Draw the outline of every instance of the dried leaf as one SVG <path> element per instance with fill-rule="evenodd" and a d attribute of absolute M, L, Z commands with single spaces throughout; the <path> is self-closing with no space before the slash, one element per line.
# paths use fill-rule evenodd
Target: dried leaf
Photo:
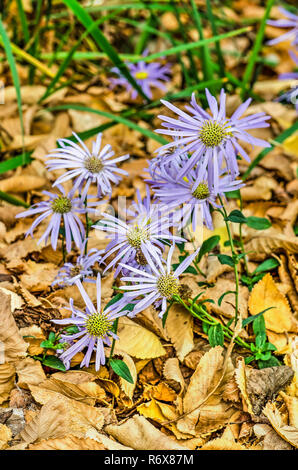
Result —
<path fill-rule="evenodd" d="M 11 431 L 6 425 L 2 424 L 0 424 L 0 450 L 4 449 L 9 446 L 7 446 L 8 441 L 10 440 L 12 436 L 12 432 Z"/>
<path fill-rule="evenodd" d="M 284 440 L 288 442 L 293 446 L 297 448 L 298 446 L 298 429 L 288 425 L 284 424 L 282 417 L 279 411 L 274 403 L 268 402 L 266 406 L 263 411 L 264 415 L 268 418 L 272 426 L 275 430 Z"/>
<path fill-rule="evenodd" d="M 142 416 L 135 415 L 134 417 L 119 425 L 110 425 L 105 427 L 105 431 L 121 443 L 136 450 L 185 450 L 185 447 L 177 443 L 154 427 L 147 419 Z"/>
<path fill-rule="evenodd" d="M 2 353 L 5 362 L 15 362 L 18 358 L 26 356 L 27 345 L 21 336 L 11 312 L 11 299 L 9 295 L 6 295 L 0 292 L 1 315 L 0 332 L 0 344 L 4 349 Z"/>
<path fill-rule="evenodd" d="M 153 333 L 126 317 L 121 317 L 119 321 L 118 334 L 119 338 L 118 345 L 119 349 L 134 357 L 142 359 L 153 358 L 159 357 L 165 354 L 166 352 L 157 336 Z"/>
<path fill-rule="evenodd" d="M 167 319 L 166 324 L 166 329 L 171 341 L 174 346 L 177 353 L 177 356 L 180 361 L 183 361 L 186 355 L 192 350 L 194 346 L 193 337 L 193 318 L 181 305 L 175 304 L 170 308 Z"/>
<path fill-rule="evenodd" d="M 40 362 L 33 359 L 27 356 L 26 358 L 16 363 L 16 372 L 18 377 L 18 381 L 17 385 L 22 388 L 29 389 L 28 385 L 38 385 L 46 379 L 46 376 L 43 370 Z"/>
<path fill-rule="evenodd" d="M 104 445 L 92 439 L 88 438 L 81 438 L 71 435 L 67 435 L 66 437 L 53 439 L 41 440 L 38 443 L 29 445 L 28 450 L 67 450 L 69 451 L 74 450 L 91 450 L 95 451 L 107 449 L 104 446 Z"/>
<path fill-rule="evenodd" d="M 292 314 L 287 299 L 278 289 L 271 275 L 268 273 L 258 283 L 253 289 L 250 296 L 248 306 L 249 304 L 249 309 L 252 315 L 255 315 L 268 308 L 274 307 L 264 314 L 265 323 L 267 328 L 277 333 L 287 332 L 291 329 L 292 321 Z"/>

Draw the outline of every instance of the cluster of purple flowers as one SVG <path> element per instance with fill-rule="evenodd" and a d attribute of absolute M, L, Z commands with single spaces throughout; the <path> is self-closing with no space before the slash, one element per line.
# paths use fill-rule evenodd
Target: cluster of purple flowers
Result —
<path fill-rule="evenodd" d="M 278 37 L 268 42 L 269 45 L 274 45 L 284 41 L 291 40 L 291 45 L 295 47 L 295 52 L 289 50 L 289 54 L 293 61 L 297 69 L 298 66 L 298 53 L 297 49 L 298 43 L 298 16 L 290 12 L 284 8 L 279 8 L 279 12 L 287 19 L 269 20 L 268 19 L 267 24 L 281 28 L 287 28 L 290 30 Z M 293 80 L 297 82 L 293 84 L 292 89 L 285 93 L 280 96 L 278 100 L 281 101 L 286 101 L 295 104 L 296 110 L 298 114 L 298 87 L 297 83 L 298 77 L 298 73 L 296 70 L 295 72 L 285 73 L 279 75 L 280 80 Z"/>
<path fill-rule="evenodd" d="M 212 228 L 210 206 L 219 207 L 218 198 L 226 193 L 240 188 L 244 184 L 238 179 L 239 173 L 237 158 L 238 154 L 250 159 L 238 140 L 267 148 L 267 142 L 252 136 L 247 131 L 251 129 L 267 127 L 268 116 L 263 113 L 254 114 L 241 118 L 250 103 L 250 99 L 241 105 L 230 118 L 226 116 L 226 94 L 221 90 L 219 107 L 215 98 L 206 89 L 206 94 L 211 114 L 199 107 L 193 94 L 186 112 L 168 102 L 163 101 L 164 105 L 177 115 L 178 119 L 160 115 L 164 128 L 156 131 L 173 137 L 173 141 L 159 149 L 157 156 L 150 161 L 148 181 L 156 197 L 151 201 L 150 188 L 146 186 L 146 195 L 142 200 L 140 192 L 136 191 L 136 199 L 127 213 L 129 217 L 126 221 L 107 213 L 101 213 L 102 217 L 93 227 L 108 236 L 110 240 L 104 252 L 94 249 L 87 252 L 87 242 L 84 225 L 80 217 L 94 211 L 98 201 L 93 202 L 88 194 L 91 183 L 97 184 L 97 198 L 111 194 L 111 184 L 119 182 L 120 176 L 126 173 L 115 165 L 128 158 L 128 154 L 111 160 L 114 154 L 110 145 L 101 148 L 101 133 L 93 144 L 91 152 L 75 133 L 78 143 L 65 139 L 59 141 L 60 147 L 50 154 L 46 164 L 49 170 L 64 170 L 53 186 L 59 190 L 58 194 L 43 192 L 49 199 L 38 203 L 17 217 L 38 215 L 28 233 L 32 235 L 34 229 L 47 218 L 51 219 L 40 241 L 46 241 L 50 238 L 53 249 L 57 248 L 60 233 L 65 238 L 67 252 L 71 252 L 72 240 L 81 252 L 75 263 L 67 262 L 60 270 L 53 285 L 76 285 L 85 303 L 85 310 L 77 309 L 70 298 L 71 318 L 55 321 L 58 325 L 75 325 L 75 332 L 61 335 L 61 342 L 69 346 L 61 354 L 61 359 L 68 368 L 74 355 L 81 351 L 86 350 L 81 366 L 89 366 L 92 353 L 96 353 L 95 365 L 97 370 L 105 361 L 104 346 L 110 346 L 117 338 L 113 321 L 123 315 L 134 316 L 151 305 L 160 310 L 161 318 L 166 311 L 168 301 L 182 294 L 179 277 L 196 258 L 199 248 L 183 260 L 177 267 L 171 264 L 176 244 L 187 241 L 178 234 L 178 230 L 191 222 L 194 231 L 199 224 Z M 94 263 L 104 266 L 103 274 L 110 269 L 115 269 L 115 276 L 121 275 L 121 289 L 123 293 L 116 302 L 111 302 L 103 309 L 101 299 L 101 277 L 99 273 L 95 279 Z M 87 294 L 82 282 L 96 282 L 97 301 L 96 307 Z M 67 194 L 61 184 L 74 179 L 71 191 Z M 145 65 L 141 62 L 136 70 L 145 70 Z"/>

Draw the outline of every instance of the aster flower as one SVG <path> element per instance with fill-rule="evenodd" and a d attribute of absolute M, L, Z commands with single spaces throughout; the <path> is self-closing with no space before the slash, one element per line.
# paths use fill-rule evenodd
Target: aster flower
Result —
<path fill-rule="evenodd" d="M 187 177 L 182 177 L 177 179 L 176 175 L 172 176 L 167 172 L 161 171 L 160 178 L 156 181 L 151 181 L 155 195 L 160 202 L 170 210 L 176 209 L 175 217 L 175 221 L 179 221 L 178 229 L 185 227 L 192 219 L 192 227 L 195 232 L 197 226 L 204 224 L 211 230 L 213 229 L 212 218 L 210 212 L 210 204 L 214 207 L 222 207 L 216 203 L 216 199 L 219 195 L 223 197 L 225 192 L 232 191 L 240 188 L 245 185 L 239 180 L 233 180 L 231 176 L 224 173 L 225 169 L 220 171 L 224 174 L 219 178 L 216 191 L 212 174 L 212 169 L 204 174 L 202 180 L 199 180 L 197 176 L 199 169 L 195 168 L 188 171 Z"/>
<path fill-rule="evenodd" d="M 213 164 L 215 176 L 214 183 L 216 184 L 219 171 L 218 157 L 221 151 L 226 161 L 227 169 L 234 179 L 239 172 L 236 157 L 238 153 L 249 161 L 249 157 L 245 151 L 239 143 L 239 139 L 253 145 L 264 147 L 271 147 L 266 141 L 252 136 L 245 130 L 268 127 L 266 120 L 271 118 L 262 112 L 240 119 L 241 115 L 246 111 L 251 101 L 250 98 L 239 106 L 230 118 L 227 118 L 225 109 L 226 97 L 225 90 L 221 90 L 219 108 L 215 99 L 206 88 L 206 96 L 212 115 L 208 114 L 197 103 L 193 92 L 190 105 L 186 107 L 190 114 L 185 113 L 177 107 L 166 101 L 160 100 L 164 105 L 178 115 L 178 120 L 160 114 L 159 118 L 165 122 L 161 123 L 167 129 L 156 129 L 157 133 L 179 138 L 161 147 L 162 151 L 180 146 L 179 150 L 166 158 L 170 160 L 186 152 L 192 154 L 179 173 L 178 177 L 186 175 L 190 169 L 199 163 L 201 167 L 197 175 L 200 182 L 209 163 Z"/>
<path fill-rule="evenodd" d="M 149 208 L 147 214 L 144 212 L 141 217 L 134 218 L 134 221 L 128 223 L 108 214 L 103 213 L 104 218 L 100 221 L 100 226 L 96 225 L 93 227 L 107 232 L 109 238 L 113 237 L 111 242 L 106 246 L 106 253 L 102 260 L 104 261 L 114 253 L 117 252 L 117 254 L 114 258 L 107 266 L 104 272 L 118 264 L 120 260 L 124 263 L 131 263 L 133 259 L 140 265 L 146 265 L 147 263 L 144 253 L 145 247 L 150 253 L 152 258 L 155 259 L 160 257 L 165 245 L 161 240 L 170 240 L 180 242 L 186 241 L 182 238 L 174 235 L 170 232 L 171 224 L 169 217 L 157 217 L 157 212 L 152 220 L 152 210 Z M 122 268 L 119 264 L 114 275 L 117 276 Z"/>
<path fill-rule="evenodd" d="M 84 312 L 76 308 L 73 303 L 73 299 L 70 299 L 70 309 L 72 314 L 70 318 L 59 320 L 53 320 L 54 323 L 61 325 L 75 325 L 80 330 L 76 333 L 71 335 L 61 335 L 61 341 L 70 344 L 70 347 L 63 352 L 59 357 L 69 369 L 71 359 L 79 352 L 86 348 L 87 350 L 80 367 L 88 367 L 94 350 L 96 354 L 95 363 L 95 369 L 99 371 L 100 365 L 105 365 L 105 359 L 104 344 L 111 347 L 111 339 L 119 339 L 113 331 L 113 323 L 115 319 L 125 314 L 125 311 L 119 311 L 119 302 L 115 303 L 103 310 L 101 308 L 101 278 L 98 273 L 96 284 L 97 292 L 97 307 L 95 307 L 86 292 L 80 280 L 76 280 L 76 284 L 86 305 Z"/>
<path fill-rule="evenodd" d="M 175 247 L 174 243 L 170 248 L 165 267 L 161 260 L 157 258 L 157 267 L 152 261 L 148 251 L 144 247 L 144 254 L 152 270 L 151 274 L 139 270 L 130 266 L 123 264 L 121 265 L 135 275 L 121 278 L 122 281 L 126 281 L 133 284 L 131 285 L 121 286 L 120 289 L 126 291 L 122 303 L 134 303 L 135 307 L 129 316 L 133 316 L 147 308 L 154 303 L 156 307 L 162 306 L 159 316 L 162 317 L 167 309 L 167 301 L 172 299 L 174 295 L 179 295 L 181 287 L 179 281 L 179 277 L 187 268 L 197 256 L 199 249 L 186 258 L 173 272 L 172 267 L 172 258 Z M 140 295 L 144 297 L 140 300 L 136 300 Z"/>
<path fill-rule="evenodd" d="M 88 201 L 84 207 L 83 201 L 86 197 L 86 193 L 82 193 L 82 198 L 74 197 L 74 187 L 67 195 L 62 185 L 57 185 L 60 195 L 46 191 L 42 191 L 44 195 L 48 196 L 48 200 L 39 202 L 27 210 L 17 215 L 16 218 L 27 217 L 38 215 L 29 230 L 27 231 L 26 236 L 30 234 L 33 238 L 33 231 L 45 218 L 50 218 L 49 225 L 37 243 L 46 242 L 50 236 L 52 248 L 56 251 L 59 235 L 60 227 L 64 227 L 67 252 L 71 252 L 72 238 L 79 250 L 85 237 L 85 229 L 78 215 L 83 214 L 91 210 Z"/>
<path fill-rule="evenodd" d="M 298 45 L 298 16 L 290 12 L 284 8 L 280 7 L 279 9 L 280 13 L 284 15 L 286 19 L 271 20 L 267 20 L 267 25 L 275 26 L 281 28 L 290 28 L 290 30 L 279 37 L 268 41 L 268 45 L 273 45 L 284 41 L 292 39 L 292 45 Z"/>
<path fill-rule="evenodd" d="M 69 262 L 65 263 L 59 271 L 57 276 L 51 286 L 58 285 L 62 286 L 73 285 L 78 280 L 86 282 L 97 282 L 93 279 L 90 279 L 93 275 L 92 267 L 96 262 L 101 263 L 101 255 L 103 252 L 103 250 L 91 249 L 85 255 L 85 247 L 87 242 L 87 238 L 81 246 L 81 254 L 77 258 L 75 264 Z"/>
<path fill-rule="evenodd" d="M 166 88 L 162 81 L 168 81 L 169 79 L 170 68 L 168 65 L 164 65 L 164 66 L 157 62 L 147 63 L 143 61 L 139 61 L 139 62 L 135 64 L 131 63 L 126 63 L 127 66 L 131 74 L 135 79 L 137 83 L 141 88 L 147 97 L 148 96 L 151 100 L 152 98 L 151 86 L 157 88 L 163 91 L 166 91 Z M 120 70 L 116 67 L 115 67 L 110 70 L 120 76 L 120 78 L 111 78 L 112 86 L 120 85 L 126 87 L 127 91 L 131 93 L 131 98 L 136 100 L 138 93 L 127 80 L 125 77 L 121 76 Z M 148 54 L 148 50 L 145 50 L 142 55 L 145 56 Z"/>
<path fill-rule="evenodd" d="M 53 150 L 50 154 L 46 164 L 49 171 L 63 169 L 68 170 L 55 181 L 54 186 L 74 178 L 74 189 L 82 188 L 82 184 L 86 183 L 85 192 L 86 194 L 91 183 L 97 183 L 98 197 L 109 194 L 112 190 L 111 183 L 118 184 L 121 179 L 117 174 L 122 175 L 127 175 L 127 172 L 118 168 L 116 164 L 129 158 L 128 154 L 115 158 L 111 159 L 114 155 L 111 145 L 107 144 L 101 150 L 102 136 L 101 132 L 98 134 L 96 140 L 92 142 L 92 148 L 91 152 L 77 134 L 72 132 L 80 145 L 68 139 L 59 139 L 58 142 L 61 147 Z"/>

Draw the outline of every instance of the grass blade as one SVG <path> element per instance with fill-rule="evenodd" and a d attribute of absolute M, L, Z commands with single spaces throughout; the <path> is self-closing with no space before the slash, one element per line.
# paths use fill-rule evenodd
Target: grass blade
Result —
<path fill-rule="evenodd" d="M 99 29 L 93 29 L 90 33 L 100 49 L 106 53 L 115 66 L 119 69 L 121 73 L 128 81 L 133 87 L 146 101 L 150 101 L 148 97 L 144 93 L 133 77 L 130 73 L 126 65 L 121 59 L 114 48 Z M 73 12 L 79 21 L 83 24 L 86 29 L 91 28 L 94 22 L 92 18 L 80 4 L 75 0 L 62 0 Z"/>
<path fill-rule="evenodd" d="M 202 44 L 202 51 L 201 55 L 202 59 L 202 65 L 204 80 L 213 80 L 212 62 L 209 50 L 206 44 Z M 190 0 L 190 1 L 192 8 L 194 20 L 195 23 L 199 34 L 199 38 L 204 41 L 204 35 L 202 26 L 201 19 L 198 9 L 194 1 L 195 0 Z"/>
<path fill-rule="evenodd" d="M 21 127 L 22 136 L 23 144 L 24 149 L 24 125 L 23 120 L 22 103 L 19 78 L 13 54 L 11 45 L 0 16 L 0 34 L 1 42 L 3 45 L 6 55 L 10 68 L 14 85 L 16 90 L 16 95 L 18 108 Z"/>
<path fill-rule="evenodd" d="M 274 142 L 271 142 L 272 146 L 273 147 L 267 148 L 265 148 L 253 161 L 249 166 L 245 173 L 243 174 L 242 178 L 243 180 L 247 179 L 252 170 L 256 167 L 265 156 L 273 150 L 275 146 L 275 142 L 280 144 L 281 143 L 289 137 L 295 132 L 298 130 L 298 122 L 296 122 L 289 128 L 275 138 Z"/>
<path fill-rule="evenodd" d="M 252 51 L 243 76 L 243 88 L 242 99 L 245 99 L 247 92 L 246 90 L 249 88 L 252 88 L 252 79 L 256 61 L 257 61 L 260 50 L 261 49 L 264 36 L 266 24 L 266 22 L 270 14 L 270 12 L 275 0 L 268 0 L 264 16 L 263 17 L 256 37 Z"/>
<path fill-rule="evenodd" d="M 217 54 L 220 73 L 220 76 L 223 77 L 225 76 L 225 63 L 223 54 L 221 49 L 220 42 L 216 42 L 218 43 L 215 43 L 215 47 Z M 208 20 L 210 21 L 212 30 L 213 36 L 218 36 L 216 24 L 212 9 L 210 0 L 206 0 L 207 14 Z"/>
<path fill-rule="evenodd" d="M 129 120 L 122 116 L 118 115 L 114 115 L 111 113 L 94 109 L 80 105 L 71 104 L 69 105 L 63 105 L 51 108 L 50 107 L 50 111 L 56 111 L 61 110 L 74 109 L 79 111 L 83 111 L 100 115 L 109 118 L 117 123 L 121 123 L 132 129 L 133 129 L 141 133 L 147 137 L 155 140 L 163 145 L 164 144 L 168 143 L 168 141 L 151 131 L 147 129 L 141 127 L 137 124 Z"/>
<path fill-rule="evenodd" d="M 11 170 L 15 169 L 20 166 L 22 166 L 26 164 L 29 164 L 32 160 L 29 152 L 24 153 L 24 154 L 11 158 L 0 163 L 0 174 L 4 173 Z"/>
<path fill-rule="evenodd" d="M 30 207 L 30 205 L 19 199 L 14 197 L 7 193 L 2 191 L 0 191 L 0 199 L 10 203 L 11 204 L 17 206 L 21 206 L 26 208 Z"/>

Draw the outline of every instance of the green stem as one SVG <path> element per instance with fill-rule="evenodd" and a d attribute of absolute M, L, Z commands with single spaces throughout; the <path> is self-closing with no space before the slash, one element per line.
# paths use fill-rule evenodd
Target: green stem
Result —
<path fill-rule="evenodd" d="M 219 211 L 223 216 L 225 223 L 229 239 L 232 255 L 232 256 L 234 263 L 234 271 L 236 288 L 235 291 L 235 317 L 234 321 L 236 326 L 238 320 L 239 302 L 239 276 L 237 267 L 238 261 L 236 261 L 237 259 L 237 252 L 236 252 L 228 220 L 228 215 L 222 200 L 221 196 L 219 196 L 219 197 L 222 207 Z"/>
<path fill-rule="evenodd" d="M 243 239 L 242 232 L 242 225 L 240 222 L 239 227 L 239 237 L 240 245 L 242 253 L 246 252 L 245 251 Z M 249 277 L 250 274 L 249 271 L 247 258 L 246 255 L 243 257 L 245 268 L 246 273 Z M 240 192 L 240 210 L 242 213 L 243 207 L 243 201 Z"/>
<path fill-rule="evenodd" d="M 225 325 L 224 325 L 218 320 L 208 313 L 202 306 L 195 303 L 190 299 L 189 299 L 187 304 L 180 296 L 177 295 L 172 298 L 180 304 L 187 310 L 191 313 L 192 316 L 210 325 L 210 326 L 215 325 L 218 323 L 222 325 L 224 336 L 231 340 L 233 336 L 233 331 Z M 251 351 L 250 344 L 246 342 L 237 336 L 234 340 L 235 343 Z M 188 302 L 190 305 L 189 307 Z"/>
<path fill-rule="evenodd" d="M 114 351 L 115 345 L 115 341 L 116 341 L 114 337 L 113 339 L 110 353 L 109 360 L 112 359 Z M 119 319 L 118 317 L 115 321 L 115 326 L 114 333 L 117 334 Z"/>

